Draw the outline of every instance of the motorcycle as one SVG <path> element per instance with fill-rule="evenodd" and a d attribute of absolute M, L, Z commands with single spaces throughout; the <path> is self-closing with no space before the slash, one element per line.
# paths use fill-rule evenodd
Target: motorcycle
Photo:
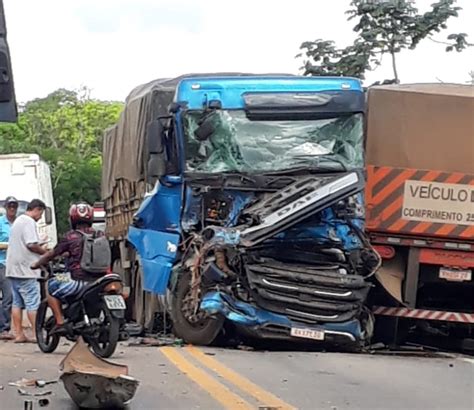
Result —
<path fill-rule="evenodd" d="M 48 269 L 42 267 L 42 274 L 39 280 L 41 284 L 41 303 L 37 312 L 36 325 L 37 342 L 41 351 L 45 353 L 51 353 L 55 351 L 62 335 L 71 341 L 76 341 L 78 336 L 82 336 L 96 354 L 103 358 L 109 358 L 114 352 L 119 341 L 128 339 L 126 332 L 122 331 L 124 321 L 126 305 L 122 293 L 122 281 L 120 276 L 116 274 L 107 274 L 90 283 L 77 294 L 64 300 L 62 308 L 65 321 L 64 330 L 59 334 L 52 331 L 56 322 L 47 301 L 47 281 L 52 275 L 67 274 L 62 267 L 54 267 L 50 264 Z"/>

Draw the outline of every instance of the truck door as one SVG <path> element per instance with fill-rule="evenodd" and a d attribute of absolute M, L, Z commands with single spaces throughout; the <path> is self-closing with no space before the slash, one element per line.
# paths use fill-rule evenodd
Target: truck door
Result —
<path fill-rule="evenodd" d="M 178 255 L 178 248 L 180 240 L 180 219 L 182 203 L 182 185 L 180 177 L 166 177 L 166 184 L 157 184 L 154 190 L 144 200 L 135 216 L 133 225 L 129 227 L 128 239 L 136 249 L 140 257 L 140 261 L 143 271 L 143 286 L 145 290 L 158 294 L 165 295 L 172 267 Z"/>

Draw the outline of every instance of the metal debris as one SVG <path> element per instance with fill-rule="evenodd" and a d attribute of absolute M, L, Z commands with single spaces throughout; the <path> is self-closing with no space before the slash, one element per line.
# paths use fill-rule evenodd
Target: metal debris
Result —
<path fill-rule="evenodd" d="M 148 346 L 152 347 L 171 346 L 182 346 L 184 343 L 182 339 L 171 337 L 162 336 L 160 337 L 147 337 L 137 338 L 129 342 L 127 346 Z"/>
<path fill-rule="evenodd" d="M 18 388 L 18 393 L 22 396 L 29 396 L 40 397 L 50 395 L 52 394 L 52 391 L 33 392 L 28 391 L 20 388 Z"/>
<path fill-rule="evenodd" d="M 125 326 L 125 330 L 131 337 L 136 336 L 140 336 L 143 332 L 143 326 L 140 325 L 136 323 L 127 323 Z"/>
<path fill-rule="evenodd" d="M 253 347 L 241 344 L 237 346 L 238 351 L 239 350 L 246 351 L 254 351 L 255 349 Z"/>
<path fill-rule="evenodd" d="M 41 388 L 47 386 L 45 385 L 54 384 L 58 382 L 59 381 L 55 380 L 51 380 L 47 381 L 43 380 L 36 380 L 36 386 Z"/>
<path fill-rule="evenodd" d="M 15 382 L 9 382 L 9 386 L 22 388 L 20 387 L 37 387 L 42 388 L 46 386 L 47 385 L 57 383 L 57 380 L 49 380 L 49 381 L 33 379 L 27 379 L 23 378 Z"/>

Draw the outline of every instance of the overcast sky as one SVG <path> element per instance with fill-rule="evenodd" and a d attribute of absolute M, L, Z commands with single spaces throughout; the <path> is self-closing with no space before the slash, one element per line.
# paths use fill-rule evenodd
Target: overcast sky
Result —
<path fill-rule="evenodd" d="M 321 38 L 335 40 L 340 47 L 350 44 L 355 36 L 351 30 L 354 22 L 347 22 L 344 12 L 348 7 L 350 0 L 163 0 L 4 0 L 10 46 L 18 101 L 22 102 L 44 96 L 60 87 L 73 88 L 85 85 L 92 89 L 93 98 L 123 100 L 134 86 L 157 78 L 174 76 L 190 72 L 228 71 L 298 73 L 302 61 L 295 58 L 303 41 Z M 399 74 L 403 82 L 466 82 L 469 78 L 468 72 L 474 69 L 474 47 L 462 53 L 444 53 L 444 47 L 428 40 L 415 50 L 402 53 L 399 59 Z M 437 35 L 437 39 L 444 40 L 449 32 L 466 32 L 474 43 L 474 0 L 458 0 L 458 5 L 463 8 L 459 18 L 450 21 L 448 30 Z M 392 77 L 389 58 L 385 58 L 383 66 L 368 76 L 367 83 Z M 422 10 L 436 0 L 417 0 L 417 6 Z"/>

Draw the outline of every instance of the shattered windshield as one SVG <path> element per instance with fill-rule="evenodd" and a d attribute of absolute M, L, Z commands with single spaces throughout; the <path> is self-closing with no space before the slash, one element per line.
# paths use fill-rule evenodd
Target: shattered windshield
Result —
<path fill-rule="evenodd" d="M 363 167 L 363 114 L 355 114 L 329 119 L 294 120 L 249 120 L 243 110 L 216 110 L 211 112 L 192 111 L 185 114 L 184 123 L 186 138 L 186 171 L 213 173 L 228 172 L 259 172 L 280 171 L 297 167 L 307 167 L 335 170 L 343 170 Z"/>

